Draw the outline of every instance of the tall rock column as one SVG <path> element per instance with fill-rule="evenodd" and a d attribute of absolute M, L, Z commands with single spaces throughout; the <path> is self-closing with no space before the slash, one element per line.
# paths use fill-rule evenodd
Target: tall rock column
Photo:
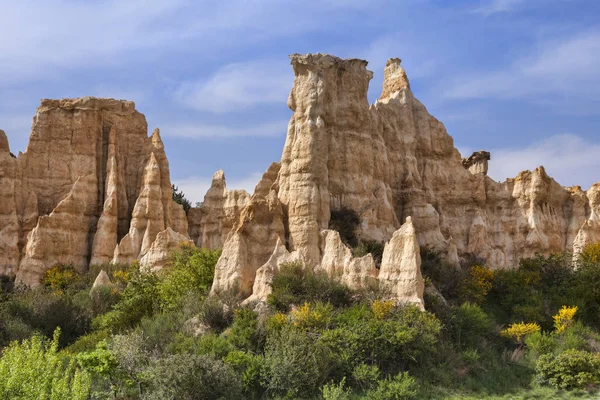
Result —
<path fill-rule="evenodd" d="M 18 184 L 18 180 L 17 161 L 10 152 L 8 141 L 4 131 L 0 130 L 0 275 L 14 276 L 16 274 L 20 256 L 18 244 L 20 227 L 19 225 L 18 210 L 15 195 Z"/>

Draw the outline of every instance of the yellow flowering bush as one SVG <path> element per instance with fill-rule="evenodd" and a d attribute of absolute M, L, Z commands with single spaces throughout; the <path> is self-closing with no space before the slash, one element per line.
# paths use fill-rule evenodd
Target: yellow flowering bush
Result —
<path fill-rule="evenodd" d="M 384 320 L 390 313 L 394 309 L 395 305 L 393 301 L 385 301 L 375 300 L 372 305 L 371 308 L 376 319 Z"/>
<path fill-rule="evenodd" d="M 483 266 L 476 265 L 470 268 L 468 277 L 465 280 L 461 289 L 464 299 L 479 304 L 483 303 L 487 295 L 493 287 L 494 271 L 491 270 Z"/>
<path fill-rule="evenodd" d="M 129 280 L 130 276 L 130 275 L 129 271 L 123 270 L 117 270 L 112 273 L 113 281 L 113 282 L 118 283 L 124 285 L 126 285 Z"/>
<path fill-rule="evenodd" d="M 45 271 L 40 282 L 45 286 L 56 292 L 61 293 L 68 287 L 72 284 L 76 282 L 79 277 L 77 272 L 72 265 L 56 265 Z"/>
<path fill-rule="evenodd" d="M 519 323 L 512 323 L 509 327 L 505 329 L 500 332 L 501 336 L 515 339 L 517 343 L 521 344 L 524 337 L 533 333 L 538 332 L 541 330 L 540 326 L 536 323 L 526 323 L 523 322 Z"/>
<path fill-rule="evenodd" d="M 554 324 L 556 331 L 559 333 L 563 332 L 572 325 L 574 317 L 578 309 L 578 306 L 571 307 L 563 306 L 556 315 L 553 316 Z"/>
<path fill-rule="evenodd" d="M 589 244 L 585 247 L 580 255 L 580 260 L 584 265 L 593 266 L 600 266 L 600 243 L 592 243 L 594 244 Z"/>
<path fill-rule="evenodd" d="M 333 307 L 329 304 L 317 303 L 312 306 L 307 302 L 300 307 L 292 311 L 291 315 L 294 326 L 305 329 L 318 328 L 325 328 L 332 323 L 332 319 Z"/>

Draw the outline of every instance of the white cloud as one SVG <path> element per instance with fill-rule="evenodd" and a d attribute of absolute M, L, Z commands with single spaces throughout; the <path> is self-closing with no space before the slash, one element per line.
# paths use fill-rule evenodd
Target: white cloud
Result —
<path fill-rule="evenodd" d="M 293 74 L 289 65 L 283 60 L 262 60 L 243 63 L 236 63 L 227 65 L 217 70 L 213 75 L 206 79 L 185 82 L 181 84 L 175 93 L 175 98 L 184 105 L 197 110 L 221 113 L 249 108 L 262 104 L 285 104 L 293 83 Z"/>
<path fill-rule="evenodd" d="M 188 178 L 176 179 L 172 181 L 185 195 L 192 203 L 193 206 L 198 202 L 202 202 L 206 193 L 211 185 L 212 178 L 196 177 L 186 177 Z M 227 181 L 227 189 L 244 189 L 250 194 L 252 194 L 256 185 L 262 176 L 262 173 L 254 172 L 243 178 Z"/>
<path fill-rule="evenodd" d="M 564 186 L 579 185 L 587 189 L 592 184 L 600 181 L 600 141 L 593 142 L 574 134 L 563 134 L 553 136 L 547 139 L 519 149 L 509 148 L 492 149 L 489 174 L 493 179 L 501 181 L 514 177 L 521 171 L 528 169 L 532 170 L 542 165 L 546 168 L 547 173 Z"/>
<path fill-rule="evenodd" d="M 547 40 L 539 44 L 538 49 L 533 56 L 524 56 L 517 59 L 507 68 L 477 75 L 473 74 L 458 77 L 444 93 L 445 97 L 462 99 L 479 98 L 490 98 L 511 99 L 516 98 L 539 97 L 541 101 L 548 101 L 540 95 L 557 93 L 562 96 L 569 95 L 595 100 L 600 89 L 600 30 L 584 32 L 566 39 L 558 40 Z"/>
<path fill-rule="evenodd" d="M 484 4 L 480 7 L 474 10 L 475 12 L 483 15 L 487 17 L 488 16 L 499 13 L 510 12 L 512 11 L 520 5 L 524 3 L 524 0 L 484 0 Z"/>
<path fill-rule="evenodd" d="M 282 120 L 252 126 L 232 127 L 221 125 L 214 125 L 201 123 L 171 124 L 161 125 L 161 132 L 167 136 L 193 139 L 208 138 L 254 137 L 261 137 L 284 136 L 287 131 L 288 121 Z"/>

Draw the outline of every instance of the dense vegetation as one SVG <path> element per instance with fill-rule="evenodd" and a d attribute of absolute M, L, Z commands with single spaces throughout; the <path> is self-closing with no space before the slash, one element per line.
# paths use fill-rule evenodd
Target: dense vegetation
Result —
<path fill-rule="evenodd" d="M 511 398 L 580 398 L 594 395 L 600 379 L 600 246 L 589 246 L 574 271 L 569 254 L 523 260 L 519 270 L 491 271 L 474 259 L 459 268 L 446 265 L 435 252 L 423 250 L 423 272 L 426 277 L 426 313 L 409 306 L 397 307 L 376 291 L 355 292 L 323 275 L 309 273 L 300 264 L 286 264 L 273 283 L 273 291 L 266 306 L 242 305 L 235 292 L 208 297 L 219 252 L 185 247 L 173 254 L 169 267 L 158 274 L 140 272 L 138 265 L 96 267 L 83 276 L 68 266 L 56 266 L 46 273 L 40 287 L 32 290 L 12 287 L 11 282 L 3 280 L 0 295 L 0 399 L 134 399 L 179 399 L 304 398 L 314 399 Z M 101 267 L 107 271 L 114 285 L 89 290 Z"/>

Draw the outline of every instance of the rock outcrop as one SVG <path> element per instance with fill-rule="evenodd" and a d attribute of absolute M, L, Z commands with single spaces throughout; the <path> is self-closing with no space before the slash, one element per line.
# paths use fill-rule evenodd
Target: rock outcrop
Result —
<path fill-rule="evenodd" d="M 372 73 L 366 69 L 366 60 L 344 59 L 322 54 L 295 55 L 290 60 L 296 77 L 287 104 L 293 112 L 289 125 L 278 174 L 268 188 L 281 205 L 273 208 L 272 215 L 261 213 L 261 221 L 282 220 L 283 229 L 276 229 L 270 240 L 252 244 L 251 235 L 240 235 L 240 226 L 252 226 L 252 231 L 260 231 L 258 220 L 244 217 L 252 206 L 252 199 L 241 212 L 240 221 L 227 237 L 214 281 L 213 293 L 228 288 L 241 288 L 246 294 L 252 286 L 250 300 L 264 300 L 271 280 L 281 260 L 301 260 L 307 268 L 323 270 L 354 287 L 363 287 L 376 279 L 398 302 L 410 302 L 422 307 L 423 284 L 419 269 L 419 245 L 437 250 L 453 265 L 468 255 L 483 258 L 491 268 L 516 268 L 521 258 L 565 251 L 578 251 L 586 244 L 600 239 L 598 184 L 587 191 L 563 187 L 547 175 L 543 167 L 523 173 L 500 184 L 487 176 L 489 152 L 480 151 L 463 160 L 443 125 L 413 96 L 407 75 L 398 58 L 390 59 L 385 67 L 382 94 L 375 104 L 368 104 L 367 92 Z M 328 230 L 332 210 L 352 209 L 361 219 L 356 234 L 359 239 L 387 242 L 381 268 L 377 272 L 371 257 L 355 258 L 336 233 Z M 400 222 L 409 219 L 401 228 Z"/>
<path fill-rule="evenodd" d="M 486 151 L 477 151 L 467 158 L 463 158 L 462 161 L 463 166 L 473 174 L 481 173 L 487 176 L 488 170 L 488 163 L 491 158 L 491 154 Z"/>
<path fill-rule="evenodd" d="M 241 211 L 248 203 L 250 199 L 250 195 L 244 190 L 227 190 L 224 172 L 220 170 L 213 175 L 211 186 L 205 195 L 204 200 L 200 207 L 190 208 L 189 215 L 189 224 L 190 236 L 198 247 L 202 247 L 214 249 L 223 247 L 225 240 L 240 217 Z"/>
<path fill-rule="evenodd" d="M 71 264 L 80 270 L 86 270 L 90 263 L 99 264 L 113 260 L 116 247 L 129 232 L 133 221 L 141 211 L 133 209 L 145 188 L 142 180 L 146 166 L 152 162 L 156 172 L 155 183 L 160 189 L 160 197 L 144 210 L 145 215 L 160 216 L 159 221 L 152 220 L 150 232 L 142 241 L 146 251 L 150 248 L 158 232 L 170 227 L 187 236 L 187 222 L 179 208 L 172 201 L 168 162 L 158 130 L 148 137 L 145 117 L 135 110 L 134 102 L 86 97 L 77 99 L 42 100 L 33 120 L 32 130 L 27 150 L 15 158 L 10 152 L 4 131 L 0 133 L 0 274 L 16 277 L 19 283 L 36 285 L 44 271 L 56 263 Z"/>
<path fill-rule="evenodd" d="M 165 267 L 168 263 L 171 252 L 178 249 L 183 245 L 188 245 L 193 246 L 193 243 L 187 235 L 183 235 L 175 231 L 169 227 L 163 231 L 158 233 L 150 248 L 140 260 L 140 266 L 145 270 L 155 272 Z"/>

